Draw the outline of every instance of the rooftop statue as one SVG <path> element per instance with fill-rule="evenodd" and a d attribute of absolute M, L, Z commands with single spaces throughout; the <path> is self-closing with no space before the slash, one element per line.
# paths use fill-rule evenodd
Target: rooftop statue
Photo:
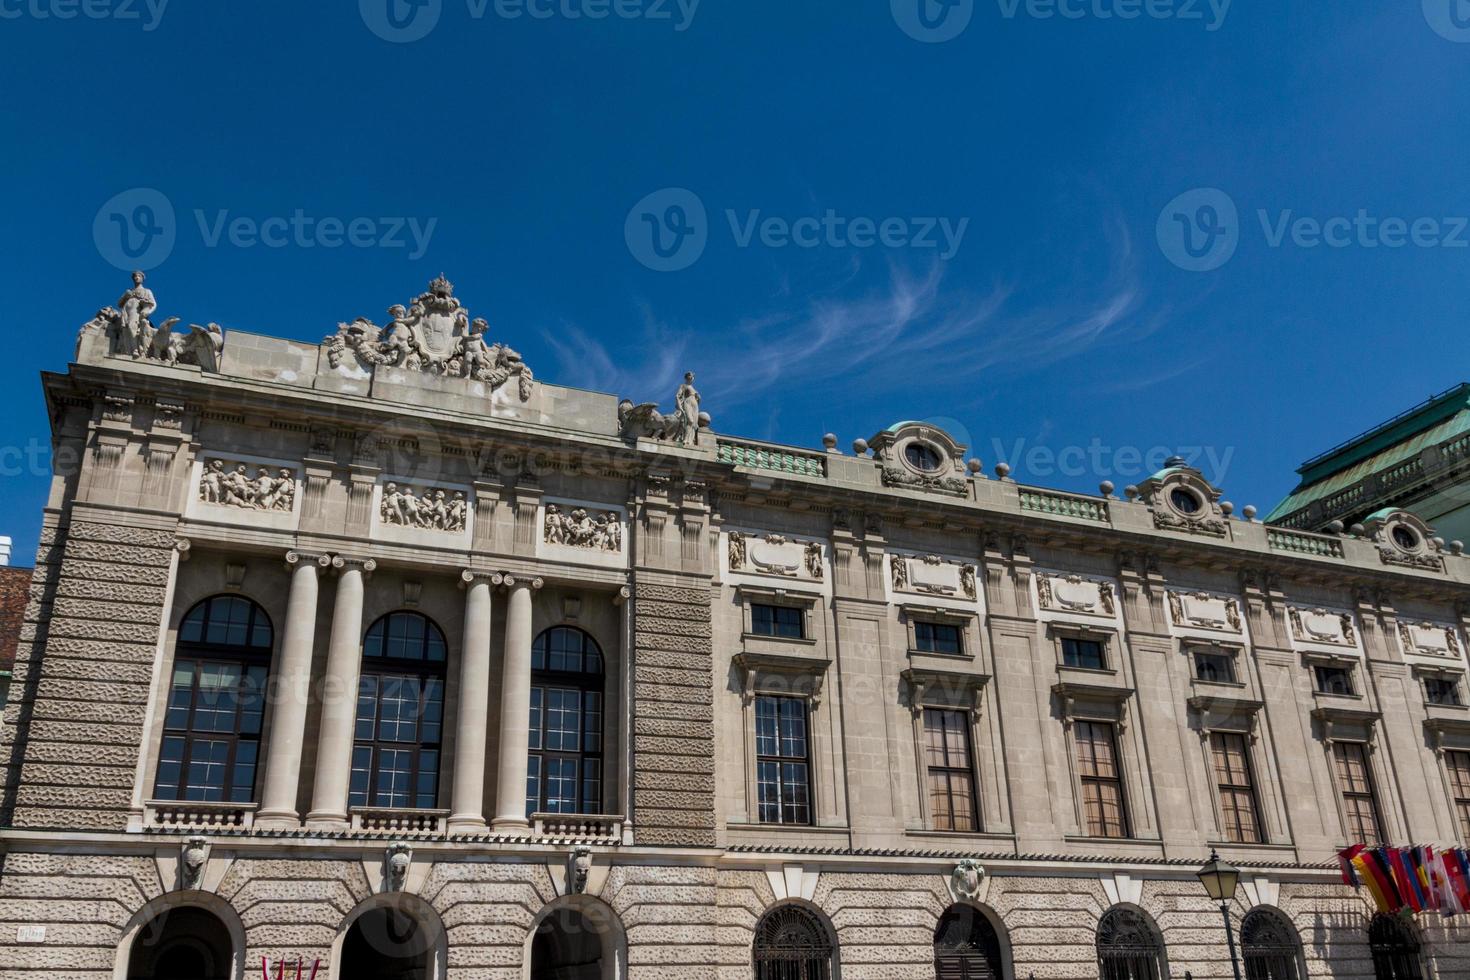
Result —
<path fill-rule="evenodd" d="M 618 408 L 620 431 L 625 438 L 646 438 L 677 443 L 688 446 L 698 445 L 700 429 L 710 427 L 710 415 L 701 411 L 701 395 L 693 384 L 695 373 L 687 372 L 675 395 L 676 410 L 670 415 L 661 414 L 656 403 L 635 404 L 627 398 L 620 402 Z"/>
<path fill-rule="evenodd" d="M 132 286 L 122 294 L 115 307 L 102 308 L 79 332 L 78 345 L 90 334 L 102 334 L 108 339 L 108 354 L 139 359 L 157 360 L 170 365 L 189 364 L 217 372 L 224 344 L 224 333 L 218 324 L 211 323 L 203 327 L 193 325 L 182 333 L 174 329 L 180 318 L 171 316 L 156 326 L 150 318 L 157 308 L 156 296 L 144 284 L 146 278 L 143 272 L 132 272 Z"/>
<path fill-rule="evenodd" d="M 528 401 L 534 386 L 534 376 L 517 351 L 504 344 L 487 342 L 488 324 L 483 318 L 470 319 L 468 310 L 453 294 L 453 284 L 441 275 L 429 284 L 429 288 L 406 307 L 397 303 L 388 309 L 389 323 L 381 328 L 366 318 L 339 324 L 337 332 L 325 339 L 328 363 L 335 370 L 354 359 L 361 369 L 370 371 L 380 365 L 453 378 L 466 378 L 488 384 L 492 393 L 515 377 L 519 399 Z"/>

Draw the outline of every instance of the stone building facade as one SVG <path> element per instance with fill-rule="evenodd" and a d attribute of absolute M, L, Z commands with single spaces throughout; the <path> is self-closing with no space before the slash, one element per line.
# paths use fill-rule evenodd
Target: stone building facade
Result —
<path fill-rule="evenodd" d="M 3 728 L 0 974 L 8 978 L 308 977 L 603 980 L 1230 977 L 1225 921 L 1194 875 L 1213 847 L 1243 871 L 1227 917 L 1251 977 L 1470 976 L 1470 945 L 1459 919 L 1384 920 L 1340 879 L 1334 852 L 1353 841 L 1470 845 L 1470 709 L 1464 708 L 1470 564 L 1409 514 L 1391 511 L 1352 536 L 1288 531 L 1238 517 L 1196 470 L 1173 465 L 1121 495 L 1077 496 L 990 477 L 939 427 L 901 422 L 846 451 L 808 450 L 715 434 L 690 375 L 667 410 L 543 382 L 438 280 L 383 327 L 359 318 L 316 345 L 163 321 L 143 278 L 83 328 L 70 369 L 43 376 L 58 457 L 80 461 L 55 475 Z"/>

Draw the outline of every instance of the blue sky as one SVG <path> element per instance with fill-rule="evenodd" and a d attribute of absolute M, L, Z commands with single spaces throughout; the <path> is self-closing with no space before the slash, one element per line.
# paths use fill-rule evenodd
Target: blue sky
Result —
<path fill-rule="evenodd" d="M 1236 504 L 1267 508 L 1294 485 L 1294 467 L 1306 457 L 1462 379 L 1470 185 L 1464 178 L 1470 37 L 1449 1 L 1270 3 L 1248 0 L 924 0 L 699 0 L 390 0 L 331 3 L 0 0 L 0 74 L 9 354 L 0 364 L 10 423 L 0 495 L 20 564 L 32 556 L 47 484 L 24 450 L 48 439 L 38 372 L 65 370 L 78 326 L 128 285 L 118 224 L 163 229 L 146 261 L 162 315 L 309 340 L 416 295 L 441 270 L 467 303 L 546 380 L 669 403 L 681 372 L 694 369 L 717 430 L 815 447 L 830 429 L 847 445 L 901 418 L 933 419 L 969 442 L 988 469 L 1004 457 L 1023 481 L 1078 490 L 1137 481 L 1154 447 L 1191 450 Z M 173 214 L 138 212 L 157 192 Z"/>

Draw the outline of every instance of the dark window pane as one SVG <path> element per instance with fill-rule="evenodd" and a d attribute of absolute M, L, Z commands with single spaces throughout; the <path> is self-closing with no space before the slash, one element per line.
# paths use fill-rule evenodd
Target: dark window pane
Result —
<path fill-rule="evenodd" d="M 787 697 L 759 697 L 756 702 L 757 724 L 757 792 L 758 818 L 763 822 L 808 824 L 812 822 L 810 799 L 806 703 L 802 699 Z"/>
<path fill-rule="evenodd" d="M 941 654 L 959 654 L 963 652 L 961 629 L 957 625 L 922 622 L 915 622 L 916 650 Z"/>
<path fill-rule="evenodd" d="M 602 657 L 593 638 L 573 627 L 555 627 L 543 632 L 532 642 L 533 680 L 530 708 L 530 750 L 527 793 L 528 812 L 593 813 L 601 806 L 603 699 Z"/>
<path fill-rule="evenodd" d="M 1062 644 L 1064 665 L 1071 667 L 1091 669 L 1107 669 L 1102 641 L 1070 637 L 1063 637 Z"/>
<path fill-rule="evenodd" d="M 804 638 L 804 611 L 795 607 L 778 606 L 752 603 L 751 607 L 752 629 L 754 634 L 786 638 Z"/>

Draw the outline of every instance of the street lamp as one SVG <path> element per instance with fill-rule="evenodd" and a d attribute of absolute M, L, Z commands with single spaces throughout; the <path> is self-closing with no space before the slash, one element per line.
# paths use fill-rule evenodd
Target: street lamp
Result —
<path fill-rule="evenodd" d="M 1239 880 L 1239 870 L 1221 860 L 1213 847 L 1209 861 L 1197 872 L 1197 876 L 1205 888 L 1210 899 L 1220 903 L 1220 909 L 1224 921 L 1234 980 L 1242 980 L 1234 944 L 1233 933 L 1228 904 L 1233 900 Z"/>

